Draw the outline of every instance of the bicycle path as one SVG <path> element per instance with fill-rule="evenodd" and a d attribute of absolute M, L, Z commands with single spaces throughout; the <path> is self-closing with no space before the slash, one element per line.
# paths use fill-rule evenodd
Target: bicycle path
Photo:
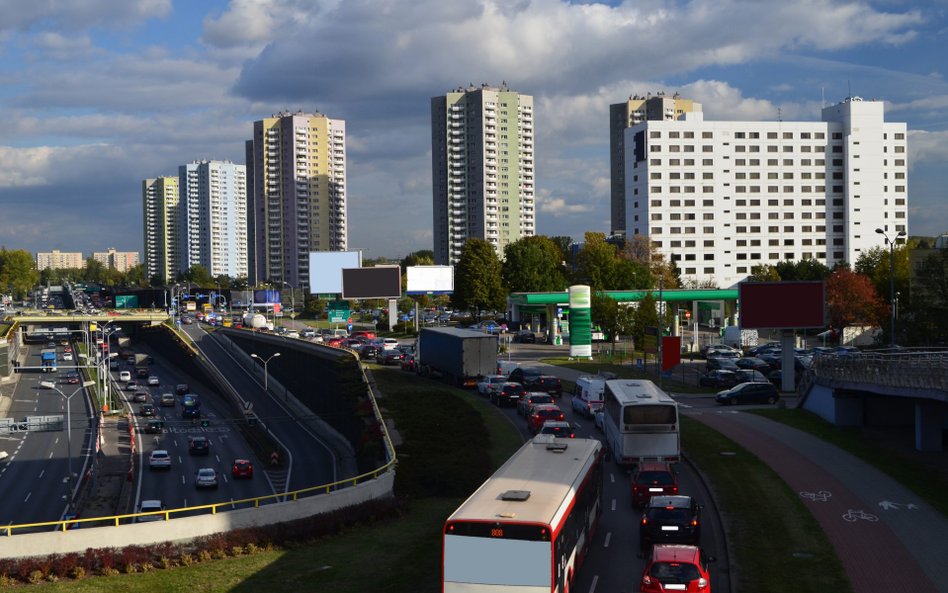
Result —
<path fill-rule="evenodd" d="M 693 408 L 682 412 L 710 426 L 758 457 L 776 472 L 802 499 L 833 544 L 856 593 L 948 592 L 948 520 L 909 490 L 879 470 L 837 447 L 807 433 L 759 416 L 727 408 L 698 410 Z"/>

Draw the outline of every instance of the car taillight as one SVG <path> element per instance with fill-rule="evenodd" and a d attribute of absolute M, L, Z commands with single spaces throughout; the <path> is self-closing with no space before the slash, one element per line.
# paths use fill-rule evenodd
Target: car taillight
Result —
<path fill-rule="evenodd" d="M 648 519 L 645 517 L 644 516 L 641 520 L 641 524 L 642 526 L 646 526 L 648 523 Z"/>
<path fill-rule="evenodd" d="M 672 494 L 677 494 L 678 492 L 678 488 L 677 484 L 672 486 Z"/>
<path fill-rule="evenodd" d="M 699 524 L 698 523 L 697 519 L 693 519 L 691 522 L 691 526 L 694 527 L 695 527 Z"/>

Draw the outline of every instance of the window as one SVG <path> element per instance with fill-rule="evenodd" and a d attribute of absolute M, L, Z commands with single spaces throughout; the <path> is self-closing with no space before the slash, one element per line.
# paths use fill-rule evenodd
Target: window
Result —
<path fill-rule="evenodd" d="M 661 138 L 661 132 L 659 131 L 650 131 L 650 138 Z"/>

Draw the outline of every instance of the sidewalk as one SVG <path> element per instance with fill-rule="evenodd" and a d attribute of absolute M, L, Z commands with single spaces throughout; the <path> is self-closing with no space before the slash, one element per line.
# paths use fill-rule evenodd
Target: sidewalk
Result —
<path fill-rule="evenodd" d="M 108 516 L 133 512 L 130 507 L 133 482 L 128 480 L 131 468 L 130 457 L 130 437 L 128 431 L 128 419 L 124 416 L 108 416 L 103 421 L 99 452 L 96 459 L 97 467 L 90 478 L 94 481 L 85 485 L 78 503 L 78 513 L 81 518 L 90 518 L 100 516 Z"/>
<path fill-rule="evenodd" d="M 948 520 L 894 480 L 861 460 L 809 434 L 753 414 L 723 409 L 710 412 L 691 409 L 684 412 L 720 432 L 757 456 L 774 470 L 792 490 L 799 493 L 835 548 L 857 593 L 915 593 L 948 591 Z M 830 493 L 824 496 L 805 497 L 802 493 Z"/>

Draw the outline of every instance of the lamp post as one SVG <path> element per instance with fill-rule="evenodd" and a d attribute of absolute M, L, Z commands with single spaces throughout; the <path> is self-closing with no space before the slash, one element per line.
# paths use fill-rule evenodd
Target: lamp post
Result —
<path fill-rule="evenodd" d="M 274 358 L 281 356 L 281 353 L 278 352 L 265 359 L 257 355 L 256 353 L 252 353 L 250 356 L 262 362 L 264 366 L 264 387 L 265 391 L 268 391 L 268 363 Z"/>
<path fill-rule="evenodd" d="M 896 295 L 894 285 L 894 250 L 895 242 L 900 238 L 906 236 L 905 230 L 899 231 L 891 241 L 885 231 L 881 228 L 876 228 L 875 232 L 884 236 L 885 242 L 890 248 L 890 345 L 896 346 Z"/>
<path fill-rule="evenodd" d="M 59 389 L 53 381 L 43 381 L 39 384 L 44 388 L 56 390 L 65 400 L 66 414 L 67 450 L 68 469 L 67 486 L 67 492 L 66 496 L 67 504 L 71 506 L 72 501 L 71 496 L 71 490 L 73 478 L 71 447 L 71 415 L 70 400 L 75 395 L 86 388 L 95 384 L 95 381 L 85 381 L 71 394 L 67 396 Z"/>
<path fill-rule="evenodd" d="M 291 309 L 290 313 L 291 321 L 295 320 L 294 319 L 295 309 L 295 292 L 294 287 L 285 281 L 281 281 L 283 285 L 285 285 L 290 288 L 291 292 Z"/>

